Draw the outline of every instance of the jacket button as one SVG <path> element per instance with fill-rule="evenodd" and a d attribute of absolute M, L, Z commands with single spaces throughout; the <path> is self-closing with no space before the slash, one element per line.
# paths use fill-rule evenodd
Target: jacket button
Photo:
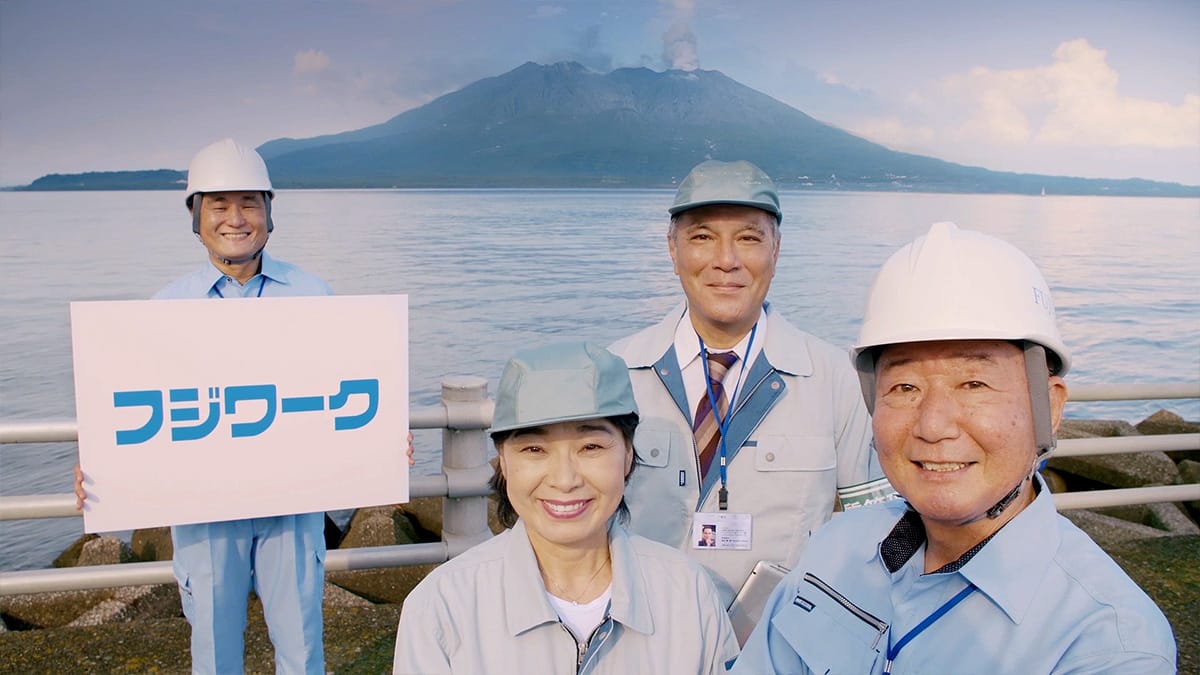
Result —
<path fill-rule="evenodd" d="M 773 381 L 770 386 L 773 390 L 777 390 L 779 389 L 781 385 L 779 381 Z"/>
<path fill-rule="evenodd" d="M 660 452 L 658 448 L 654 448 L 650 450 L 650 456 L 653 457 L 658 457 L 660 453 Z"/>
<path fill-rule="evenodd" d="M 668 375 L 669 374 L 669 370 L 665 368 L 661 369 L 660 370 L 660 374 L 664 376 Z"/>
<path fill-rule="evenodd" d="M 772 452 L 768 452 L 765 456 L 765 460 L 769 462 L 773 462 L 775 459 L 775 454 Z"/>

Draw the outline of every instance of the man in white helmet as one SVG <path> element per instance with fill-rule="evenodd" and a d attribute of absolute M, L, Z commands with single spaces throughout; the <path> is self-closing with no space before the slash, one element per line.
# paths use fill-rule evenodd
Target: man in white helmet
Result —
<path fill-rule="evenodd" d="M 798 566 L 778 585 L 733 670 L 740 673 L 1174 673 L 1176 653 L 1172 631 L 1161 611 L 1089 537 L 1056 512 L 1051 494 L 1036 471 L 1050 450 L 1068 393 L 1063 378 L 1071 358 L 1058 333 L 1049 289 L 1035 265 L 1021 251 L 995 238 L 940 222 L 885 262 L 870 292 L 859 341 L 852 351 L 866 403 L 872 410 L 876 449 L 888 478 L 904 499 L 845 513 L 817 532 Z"/>
<path fill-rule="evenodd" d="M 193 672 L 242 672 L 247 595 L 252 587 L 263 602 L 264 614 L 275 650 L 276 670 L 282 673 L 324 673 L 322 609 L 325 547 L 323 513 L 301 514 L 172 527 L 174 566 L 185 614 L 192 628 Z M 269 255 L 264 249 L 273 230 L 271 215 L 272 186 L 263 158 L 253 149 L 226 138 L 200 150 L 189 165 L 185 203 L 191 213 L 193 231 L 207 249 L 208 261 L 203 267 L 171 283 L 154 295 L 154 299 L 231 298 L 331 295 L 333 290 L 321 279 Z M 232 328 L 235 339 L 247 339 Z"/>
<path fill-rule="evenodd" d="M 325 549 L 323 512 L 173 526 L 174 566 L 184 612 L 191 626 L 192 671 L 196 673 L 242 673 L 248 596 L 252 588 L 262 601 L 279 673 L 324 673 L 322 609 Z M 264 250 L 273 228 L 270 212 L 273 190 L 263 158 L 253 149 L 226 138 L 201 149 L 190 163 L 185 203 L 192 215 L 192 230 L 207 250 L 209 260 L 199 269 L 175 281 L 153 295 L 154 299 L 207 299 L 331 295 L 331 289 L 322 279 L 269 255 Z M 229 349 L 262 349 L 253 337 L 230 325 Z M 76 467 L 75 491 L 80 509 L 86 497 L 81 467 Z"/>
<path fill-rule="evenodd" d="M 782 209 L 772 178 L 752 163 L 708 160 L 696 166 L 681 183 L 669 211 L 668 250 L 686 299 L 659 323 L 615 343 L 611 349 L 627 362 L 642 420 L 635 439 L 639 465 L 627 489 L 632 529 L 638 534 L 687 551 L 708 569 L 727 609 L 761 560 L 791 567 L 807 544 L 809 532 L 828 520 L 836 507 L 849 508 L 893 495 L 870 447 L 870 424 L 855 377 L 841 350 L 793 326 L 766 301 L 780 251 Z M 732 615 L 740 634 L 758 613 L 743 614 L 740 602 Z M 706 525 L 716 533 L 714 545 L 702 545 Z M 755 581 L 778 578 L 755 574 Z"/>

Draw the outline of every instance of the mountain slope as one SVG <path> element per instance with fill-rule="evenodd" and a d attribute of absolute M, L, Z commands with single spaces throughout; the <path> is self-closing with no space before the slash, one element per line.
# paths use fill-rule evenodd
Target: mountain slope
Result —
<path fill-rule="evenodd" d="M 602 75 L 571 61 L 549 65 L 526 63 L 502 75 L 482 79 L 376 126 L 308 139 L 275 139 L 260 146 L 276 187 L 515 187 L 604 186 L 663 187 L 675 185 L 693 165 L 705 159 L 748 159 L 760 165 L 783 187 L 834 189 L 1081 194 L 1200 196 L 1200 187 L 1139 180 L 1106 180 L 995 172 L 891 150 L 824 123 L 712 70 L 654 72 L 644 68 L 624 68 Z M 75 175 L 40 178 L 31 189 L 109 189 L 116 176 L 94 173 L 90 182 Z"/>

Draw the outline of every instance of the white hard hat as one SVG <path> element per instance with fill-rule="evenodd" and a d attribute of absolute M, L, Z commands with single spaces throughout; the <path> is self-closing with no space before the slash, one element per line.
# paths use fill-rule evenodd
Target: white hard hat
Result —
<path fill-rule="evenodd" d="M 266 193 L 268 201 L 273 197 L 273 189 L 264 160 L 254 149 L 241 145 L 229 137 L 202 148 L 194 157 L 189 166 L 185 203 L 190 210 L 194 196 L 198 193 L 243 191 L 260 191 Z"/>
<path fill-rule="evenodd" d="M 874 370 L 874 348 L 892 344 L 942 340 L 1005 340 L 1030 342 L 1043 346 L 1052 372 L 1059 375 L 1067 373 L 1071 357 L 1058 332 L 1051 293 L 1040 271 L 1024 253 L 1007 242 L 982 233 L 959 229 L 953 222 L 935 223 L 926 234 L 900 249 L 885 262 L 870 289 L 858 343 L 851 349 L 854 362 L 861 375 Z"/>

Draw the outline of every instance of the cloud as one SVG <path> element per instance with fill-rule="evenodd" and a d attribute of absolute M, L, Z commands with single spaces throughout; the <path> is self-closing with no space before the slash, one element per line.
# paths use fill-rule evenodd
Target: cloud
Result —
<path fill-rule="evenodd" d="M 932 127 L 926 126 L 912 125 L 896 117 L 879 117 L 865 120 L 851 126 L 850 130 L 855 134 L 892 148 L 903 150 L 909 150 L 924 147 L 937 140 L 937 133 Z"/>
<path fill-rule="evenodd" d="M 1119 75 L 1107 62 L 1107 52 L 1092 46 L 1083 38 L 1062 43 L 1054 52 L 1052 64 L 1028 69 L 996 70 L 982 67 L 948 78 L 942 83 L 943 103 L 966 102 L 965 118 L 949 129 L 959 140 L 1069 146 L 1137 146 L 1168 149 L 1200 146 L 1200 93 L 1186 95 L 1180 104 L 1123 96 L 1119 90 Z"/>
<path fill-rule="evenodd" d="M 1107 54 L 1082 38 L 1061 43 L 1045 64 L 1023 69 L 996 69 L 980 66 L 964 70 L 930 85 L 911 91 L 901 100 L 874 99 L 869 91 L 853 106 L 837 104 L 828 98 L 831 90 L 820 92 L 823 108 L 816 106 L 817 115 L 855 134 L 891 148 L 999 170 L 1099 177 L 1137 177 L 1200 184 L 1200 93 L 1187 93 L 1177 102 L 1151 100 L 1121 94 L 1119 73 L 1107 62 Z"/>
<path fill-rule="evenodd" d="M 536 6 L 530 16 L 532 19 L 542 19 L 555 17 L 564 14 L 566 10 L 562 6 L 546 4 Z"/>
<path fill-rule="evenodd" d="M 329 69 L 331 61 L 328 55 L 322 51 L 318 50 L 306 50 L 295 53 L 293 63 L 293 74 L 302 76 L 321 73 Z"/>

